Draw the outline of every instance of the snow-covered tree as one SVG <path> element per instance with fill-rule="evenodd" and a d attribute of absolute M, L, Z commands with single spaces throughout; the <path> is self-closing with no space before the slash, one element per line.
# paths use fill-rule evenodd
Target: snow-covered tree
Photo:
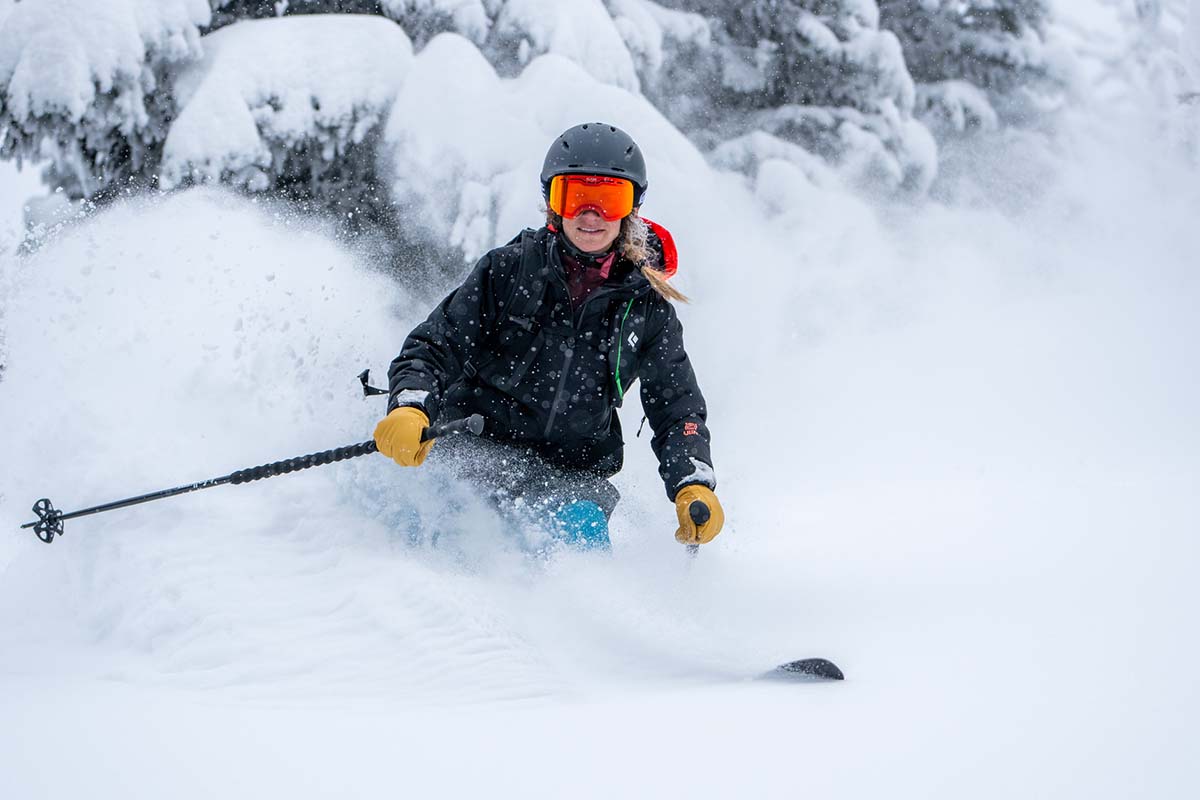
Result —
<path fill-rule="evenodd" d="M 379 4 L 329 0 L 268 4 L 251 0 L 212 0 L 218 15 L 210 16 L 209 0 L 114 0 L 100 4 L 77 0 L 30 0 L 4 7 L 0 37 L 0 156 L 50 161 L 46 181 L 72 198 L 103 199 L 125 186 L 171 188 L 196 182 L 221 181 L 251 191 L 271 191 L 335 213 L 344 222 L 387 219 L 389 202 L 374 173 L 378 129 L 411 57 L 412 47 L 399 25 L 380 17 L 339 15 L 317 20 L 304 12 L 380 10 Z"/>
<path fill-rule="evenodd" d="M 383 13 L 401 24 L 418 49 L 440 32 L 454 32 L 465 36 L 477 45 L 482 45 L 486 40 L 496 16 L 496 10 L 503 4 L 503 0 L 379 0 Z"/>
<path fill-rule="evenodd" d="M 381 0 L 382 12 L 401 24 L 419 49 L 436 34 L 446 32 L 457 33 L 474 42 L 499 74 L 509 77 L 516 75 L 537 56 L 553 52 L 578 63 L 599 80 L 636 91 L 639 82 L 632 57 L 603 0 L 470 0 Z"/>
<path fill-rule="evenodd" d="M 501 80 L 519 79 L 542 54 L 569 59 L 599 84 L 646 97 L 718 163 L 751 172 L 760 154 L 786 155 L 804 174 L 829 179 L 809 155 L 835 166 L 841 175 L 872 185 L 923 190 L 936 172 L 938 151 L 925 123 L 959 129 L 997 125 L 998 100 L 1013 96 L 1047 72 L 1042 35 L 1046 0 L 762 0 L 300 0 L 0 0 L 0 157 L 49 160 L 49 180 L 72 197 L 100 198 L 127 184 L 168 187 L 218 180 L 251 191 L 277 192 L 335 212 L 343 219 L 386 218 L 394 205 L 375 173 L 383 122 L 389 116 L 412 54 L 446 31 L 464 37 Z"/>
<path fill-rule="evenodd" d="M 1027 91 L 1054 89 L 1055 81 L 1045 41 L 1045 25 L 1049 14 L 1048 0 L 879 0 L 880 25 L 896 34 L 901 43 L 908 68 L 918 86 L 918 115 L 936 129 L 949 132 L 993 128 L 1000 122 L 1027 122 L 1032 112 Z"/>
<path fill-rule="evenodd" d="M 93 197 L 126 184 L 147 182 L 157 170 L 161 148 L 176 107 L 169 86 L 176 68 L 200 56 L 200 28 L 210 21 L 208 0 L 109 0 L 99 3 L 82 0 L 29 0 L 12 5 L 0 25 L 0 157 L 50 161 L 48 180 L 76 197 Z"/>
<path fill-rule="evenodd" d="M 710 146 L 755 131 L 765 131 L 844 166 L 854 178 L 888 186 L 924 189 L 936 171 L 936 148 L 925 129 L 913 121 L 915 90 L 896 36 L 880 27 L 875 0 L 672 0 L 674 9 L 702 14 L 709 22 L 714 46 L 691 57 L 686 76 L 673 71 L 672 80 L 660 82 L 658 105 L 670 111 L 676 106 L 666 95 L 681 85 L 684 93 L 703 97 L 678 106 L 687 117 L 679 120 Z"/>
<path fill-rule="evenodd" d="M 211 23 L 206 27 L 206 33 L 244 19 L 262 19 L 290 15 L 340 13 L 382 15 L 384 3 L 379 0 L 210 0 L 213 10 Z"/>
<path fill-rule="evenodd" d="M 163 188 L 216 180 L 252 191 L 269 191 L 334 212 L 343 222 L 386 221 L 389 199 L 376 178 L 375 161 L 379 132 L 412 57 L 411 44 L 399 26 L 380 17 L 337 15 L 318 19 L 310 16 L 240 21 L 202 38 L 205 57 L 182 70 L 177 81 L 178 116 L 164 142 L 161 184 Z"/>
<path fill-rule="evenodd" d="M 1200 164 L 1200 0 L 1164 3 L 1159 0 L 1139 0 L 1133 7 L 1133 13 L 1122 20 L 1134 32 L 1129 47 L 1120 62 L 1109 65 L 1132 90 L 1120 102 L 1158 127 L 1163 145 L 1183 152 L 1195 163 Z"/>

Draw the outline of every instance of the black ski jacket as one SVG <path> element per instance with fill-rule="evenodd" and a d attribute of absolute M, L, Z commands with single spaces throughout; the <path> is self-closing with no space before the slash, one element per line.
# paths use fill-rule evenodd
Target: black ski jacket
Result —
<path fill-rule="evenodd" d="M 509 244 L 484 254 L 464 282 L 411 332 L 389 370 L 389 411 L 404 404 L 421 407 L 433 422 L 480 412 L 486 419 L 485 436 L 531 449 L 556 466 L 613 475 L 624 461 L 621 428 L 616 412 L 632 384 L 640 378 L 642 404 L 654 433 L 652 446 L 669 499 L 683 486 L 700 483 L 715 489 L 704 401 L 684 346 L 682 328 L 672 305 L 654 291 L 644 276 L 628 260 L 617 258 L 606 281 L 573 310 L 556 233 L 546 228 L 525 231 Z"/>

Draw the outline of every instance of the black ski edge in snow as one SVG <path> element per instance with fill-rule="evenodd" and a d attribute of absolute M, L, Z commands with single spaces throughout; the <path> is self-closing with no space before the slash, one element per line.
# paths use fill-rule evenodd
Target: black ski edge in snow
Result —
<path fill-rule="evenodd" d="M 761 677 L 769 679 L 784 680 L 844 681 L 844 675 L 840 668 L 833 662 L 823 658 L 809 658 L 790 662 L 781 665 Z"/>

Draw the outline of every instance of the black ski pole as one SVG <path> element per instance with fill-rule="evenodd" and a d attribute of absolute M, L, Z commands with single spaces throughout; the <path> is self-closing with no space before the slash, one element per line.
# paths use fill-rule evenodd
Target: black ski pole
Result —
<path fill-rule="evenodd" d="M 48 498 L 39 499 L 32 508 L 39 520 L 21 525 L 21 529 L 32 528 L 40 540 L 50 544 L 56 535 L 63 535 L 64 522 L 69 519 L 105 512 L 226 484 L 236 485 L 361 456 L 378 451 L 376 443 L 371 440 L 365 442 L 275 462 L 237 471 L 221 477 L 170 489 L 163 490 L 68 513 L 56 510 Z M 478 413 L 465 418 L 425 428 L 421 437 L 422 442 L 448 435 L 468 432 L 480 436 L 484 427 L 484 418 Z"/>

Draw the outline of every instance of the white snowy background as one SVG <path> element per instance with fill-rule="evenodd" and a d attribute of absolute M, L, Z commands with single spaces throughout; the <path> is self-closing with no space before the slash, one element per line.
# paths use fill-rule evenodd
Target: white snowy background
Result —
<path fill-rule="evenodd" d="M 75 219 L 65 200 L 31 209 L 28 240 L 23 207 L 41 189 L 34 164 L 0 166 L 0 798 L 491 796 L 651 797 L 1190 798 L 1200 792 L 1197 758 L 1200 444 L 1197 107 L 1175 99 L 1200 90 L 1200 6 L 1167 2 L 1156 39 L 1134 24 L 1132 3 L 1060 0 L 1051 36 L 1072 58 L 1072 96 L 1048 135 L 958 154 L 955 197 L 878 203 L 847 174 L 763 134 L 738 139 L 706 156 L 642 95 L 637 72 L 586 26 L 598 3 L 557 4 L 518 74 L 500 77 L 479 51 L 492 3 L 456 3 L 459 30 L 413 46 L 397 25 L 377 18 L 346 20 L 319 63 L 291 49 L 329 18 L 240 23 L 199 40 L 169 35 L 159 51 L 195 59 L 182 79 L 184 108 L 164 142 L 164 180 L 212 182 L 162 194 L 139 192 Z M 71 522 L 50 548 L 18 529 L 40 496 L 67 510 L 368 438 L 383 406 L 355 394 L 361 368 L 383 369 L 456 269 L 400 286 L 366 251 L 279 201 L 243 193 L 296 136 L 318 130 L 333 157 L 374 130 L 391 145 L 390 173 L 432 236 L 475 255 L 538 220 L 536 172 L 547 141 L 576 121 L 599 118 L 628 129 L 646 151 L 653 186 L 644 213 L 673 229 L 681 249 L 687 342 L 707 397 L 727 530 L 692 562 L 680 551 L 646 438 L 629 438 L 611 558 L 567 553 L 531 560 L 464 487 L 372 457 L 239 487 L 226 487 Z M 122 72 L 119 36 L 188 26 L 206 3 L 138 1 L 91 59 L 138 87 L 137 64 Z M 779 662 L 816 654 L 837 660 L 849 678 L 839 685 L 752 681 Z M 368 63 L 379 79 L 340 87 L 322 63 Z M 31 104 L 52 82 L 44 71 L 29 77 Z M 19 5 L 0 0 L 0 34 Z"/>

